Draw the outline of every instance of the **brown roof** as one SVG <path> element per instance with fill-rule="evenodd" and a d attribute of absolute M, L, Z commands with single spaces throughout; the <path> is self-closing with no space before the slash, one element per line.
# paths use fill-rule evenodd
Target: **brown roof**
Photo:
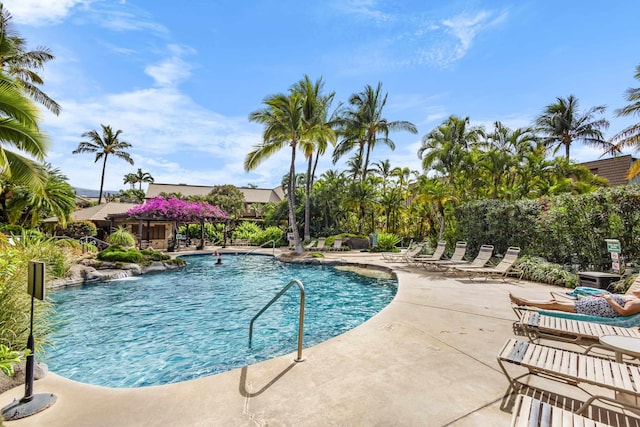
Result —
<path fill-rule="evenodd" d="M 614 186 L 625 185 L 630 183 L 626 178 L 627 173 L 637 159 L 634 158 L 630 155 L 624 155 L 606 159 L 602 159 L 588 162 L 580 163 L 580 165 L 587 167 L 595 175 L 607 179 L 609 182 L 610 186 Z M 637 182 L 635 178 L 632 182 Z"/>
<path fill-rule="evenodd" d="M 213 186 L 202 186 L 182 184 L 166 184 L 150 183 L 147 189 L 145 197 L 148 199 L 159 195 L 162 193 L 179 193 L 184 196 L 206 196 L 213 188 Z M 246 204 L 257 203 L 264 203 L 271 202 L 278 203 L 283 199 L 284 193 L 281 187 L 277 187 L 273 189 L 269 189 L 242 187 L 237 187 L 244 195 Z"/>
<path fill-rule="evenodd" d="M 72 220 L 104 221 L 108 221 L 107 216 L 113 214 L 124 213 L 138 204 L 134 203 L 126 203 L 111 202 L 77 210 L 70 215 Z M 57 217 L 46 218 L 45 222 L 58 222 Z"/>

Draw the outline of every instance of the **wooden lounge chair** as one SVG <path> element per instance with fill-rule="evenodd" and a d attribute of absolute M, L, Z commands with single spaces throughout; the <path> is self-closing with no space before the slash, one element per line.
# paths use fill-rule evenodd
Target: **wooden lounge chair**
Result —
<path fill-rule="evenodd" d="M 436 261 L 440 260 L 443 258 L 446 248 L 446 241 L 440 241 L 437 245 L 435 250 L 433 254 L 429 255 L 417 255 L 413 257 L 408 262 L 416 266 L 418 266 L 425 262 Z"/>
<path fill-rule="evenodd" d="M 520 248 L 518 247 L 509 247 L 505 254 L 504 258 L 494 267 L 477 267 L 471 266 L 467 267 L 461 266 L 451 266 L 456 276 L 458 273 L 466 275 L 471 279 L 478 277 L 484 277 L 485 279 L 496 277 L 501 278 L 504 282 L 508 276 L 508 275 L 519 274 L 518 281 L 523 276 L 523 270 L 515 269 L 515 265 L 518 259 Z"/>
<path fill-rule="evenodd" d="M 574 413 L 563 408 L 546 403 L 526 395 L 518 395 L 514 406 L 511 423 L 511 427 L 541 427 L 545 426 L 562 427 L 609 427 L 612 425 L 596 421 Z"/>
<path fill-rule="evenodd" d="M 509 390 L 517 390 L 520 384 L 518 380 L 524 377 L 531 375 L 548 378 L 577 386 L 584 391 L 583 385 L 590 384 L 613 394 L 622 393 L 631 398 L 640 398 L 640 365 L 629 364 L 616 362 L 609 359 L 545 346 L 512 338 L 508 340 L 498 356 L 498 362 L 509 383 Z M 589 399 L 578 409 L 577 414 L 582 414 L 594 400 L 600 400 L 608 402 L 614 405 L 640 410 L 640 407 L 628 400 L 597 394 L 590 394 Z M 514 377 L 507 370 L 506 365 L 516 365 L 527 370 L 524 374 Z"/>
<path fill-rule="evenodd" d="M 537 342 L 542 338 L 575 343 L 580 345 L 597 343 L 600 337 L 606 335 L 616 335 L 634 337 L 640 338 L 640 330 L 636 327 L 627 327 L 613 326 L 601 323 L 583 321 L 546 315 L 536 311 L 523 310 L 520 318 L 516 323 L 520 328 L 524 332 L 531 342 Z"/>
<path fill-rule="evenodd" d="M 436 264 L 438 270 L 440 270 L 446 273 L 449 272 L 453 272 L 455 268 L 470 267 L 478 268 L 483 267 L 490 261 L 493 253 L 494 247 L 493 245 L 482 245 L 476 257 L 473 261 L 469 262 L 469 261 L 458 263 L 441 263 Z"/>
<path fill-rule="evenodd" d="M 463 241 L 456 242 L 456 247 L 450 259 L 446 260 L 424 260 L 421 262 L 422 266 L 428 269 L 436 269 L 440 266 L 450 265 L 457 264 L 464 262 L 464 258 L 466 251 L 467 243 Z"/>

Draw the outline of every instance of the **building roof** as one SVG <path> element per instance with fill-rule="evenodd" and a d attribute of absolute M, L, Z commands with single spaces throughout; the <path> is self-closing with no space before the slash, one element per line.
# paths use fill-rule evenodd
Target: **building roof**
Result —
<path fill-rule="evenodd" d="M 76 210 L 71 214 L 71 219 L 75 221 L 82 220 L 95 221 L 109 221 L 107 218 L 108 215 L 123 213 L 127 212 L 130 209 L 139 204 L 140 203 L 126 203 L 110 202 L 108 203 Z M 44 222 L 58 222 L 57 216 L 45 219 Z"/>
<path fill-rule="evenodd" d="M 630 155 L 624 155 L 615 157 L 580 163 L 580 165 L 587 167 L 595 175 L 607 179 L 609 182 L 610 186 L 614 186 L 625 185 L 634 182 L 638 182 L 637 178 L 630 181 L 625 178 L 629 170 L 635 162 L 637 160 Z"/>
<path fill-rule="evenodd" d="M 145 197 L 147 199 L 158 196 L 162 193 L 168 194 L 171 193 L 178 193 L 184 196 L 207 196 L 214 186 L 204 186 L 181 184 L 168 184 L 150 183 L 147 189 Z M 259 203 L 266 203 L 270 202 L 277 203 L 281 201 L 284 197 L 284 192 L 281 186 L 272 189 L 268 189 L 244 187 L 237 187 L 244 195 L 246 204 Z"/>

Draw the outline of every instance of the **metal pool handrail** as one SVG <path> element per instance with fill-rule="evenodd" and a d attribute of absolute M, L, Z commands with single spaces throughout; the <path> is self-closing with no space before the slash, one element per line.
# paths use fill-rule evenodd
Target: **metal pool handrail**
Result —
<path fill-rule="evenodd" d="M 268 241 L 257 247 L 248 252 L 244 253 L 244 255 L 248 255 L 254 252 L 259 249 L 263 248 L 266 245 L 270 243 L 272 243 L 272 252 L 275 256 L 275 245 L 276 241 L 273 239 L 269 241 Z"/>
<path fill-rule="evenodd" d="M 299 279 L 293 279 L 274 297 L 254 316 L 250 323 L 249 334 L 249 347 L 251 347 L 254 321 L 262 314 L 293 285 L 297 285 L 300 291 L 300 306 L 298 338 L 297 358 L 293 360 L 296 362 L 301 362 L 305 359 L 302 358 L 303 337 L 304 315 L 305 292 L 303 285 Z"/>

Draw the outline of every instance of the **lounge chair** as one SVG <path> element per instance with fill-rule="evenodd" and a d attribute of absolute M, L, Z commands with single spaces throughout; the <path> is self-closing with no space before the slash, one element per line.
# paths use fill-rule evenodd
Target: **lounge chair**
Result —
<path fill-rule="evenodd" d="M 441 263 L 436 264 L 436 268 L 444 272 L 453 272 L 455 268 L 472 267 L 476 268 L 485 267 L 486 265 L 491 259 L 493 253 L 494 247 L 493 245 L 482 245 L 476 257 L 473 261 L 469 261 L 457 263 Z"/>
<path fill-rule="evenodd" d="M 419 243 L 408 249 L 403 253 L 397 254 L 391 254 L 383 253 L 382 256 L 385 261 L 407 263 L 414 257 L 418 255 L 422 250 L 425 244 L 423 243 Z"/>
<path fill-rule="evenodd" d="M 433 254 L 429 255 L 417 255 L 411 258 L 409 262 L 415 265 L 418 266 L 425 262 L 436 261 L 440 260 L 443 258 L 446 248 L 446 241 L 440 241 L 437 245 L 435 250 Z"/>
<path fill-rule="evenodd" d="M 327 249 L 327 250 L 332 251 L 340 251 L 342 246 L 342 239 L 340 238 L 336 238 L 334 241 L 332 246 L 328 248 Z"/>
<path fill-rule="evenodd" d="M 596 421 L 574 413 L 568 410 L 542 401 L 529 396 L 521 394 L 517 396 L 512 415 L 511 427 L 532 427 L 543 426 L 566 427 L 609 427 L 612 425 Z"/>
<path fill-rule="evenodd" d="M 315 245 L 317 244 L 318 240 L 314 240 L 312 239 L 308 244 L 304 246 L 304 250 L 306 251 L 310 251 L 313 250 Z"/>
<path fill-rule="evenodd" d="M 610 325 L 603 323 L 584 321 L 562 317 L 551 316 L 544 312 L 523 310 L 520 319 L 516 322 L 516 326 L 524 332 L 531 342 L 536 342 L 543 338 L 574 343 L 581 345 L 585 345 L 597 343 L 600 337 L 606 335 L 616 335 L 640 338 L 640 330 L 636 327 L 626 327 Z M 640 324 L 640 316 L 636 315 L 639 323 L 635 325 Z"/>
<path fill-rule="evenodd" d="M 446 260 L 434 260 L 430 261 L 428 260 L 424 260 L 421 262 L 422 266 L 428 269 L 436 269 L 440 266 L 450 265 L 457 264 L 464 262 L 464 258 L 466 251 L 467 243 L 463 241 L 459 241 L 456 243 L 456 247 L 450 259 Z"/>
<path fill-rule="evenodd" d="M 325 238 L 319 238 L 317 242 L 317 244 L 315 248 L 316 251 L 321 251 L 325 250 Z"/>
<path fill-rule="evenodd" d="M 621 363 L 602 357 L 593 356 L 518 340 L 513 338 L 508 340 L 498 356 L 498 362 L 509 383 L 509 390 L 517 390 L 520 384 L 519 379 L 531 375 L 547 378 L 575 385 L 585 391 L 583 386 L 587 384 L 601 388 L 614 394 L 621 393 L 636 399 L 640 397 L 640 365 Z M 597 394 L 590 394 L 590 398 L 578 409 L 577 414 L 582 414 L 594 400 L 606 401 L 614 405 L 640 410 L 640 407 L 625 398 L 621 399 Z M 514 365 L 527 369 L 525 373 L 515 377 L 510 374 L 506 367 Z"/>
<path fill-rule="evenodd" d="M 505 281 L 508 275 L 519 274 L 518 281 L 522 276 L 524 271 L 514 268 L 520 252 L 520 247 L 509 247 L 505 254 L 504 258 L 494 267 L 477 267 L 471 266 L 467 267 L 459 266 L 451 266 L 455 274 L 462 274 L 466 275 L 471 279 L 478 277 L 484 277 L 486 279 L 495 277 L 500 278 Z"/>

